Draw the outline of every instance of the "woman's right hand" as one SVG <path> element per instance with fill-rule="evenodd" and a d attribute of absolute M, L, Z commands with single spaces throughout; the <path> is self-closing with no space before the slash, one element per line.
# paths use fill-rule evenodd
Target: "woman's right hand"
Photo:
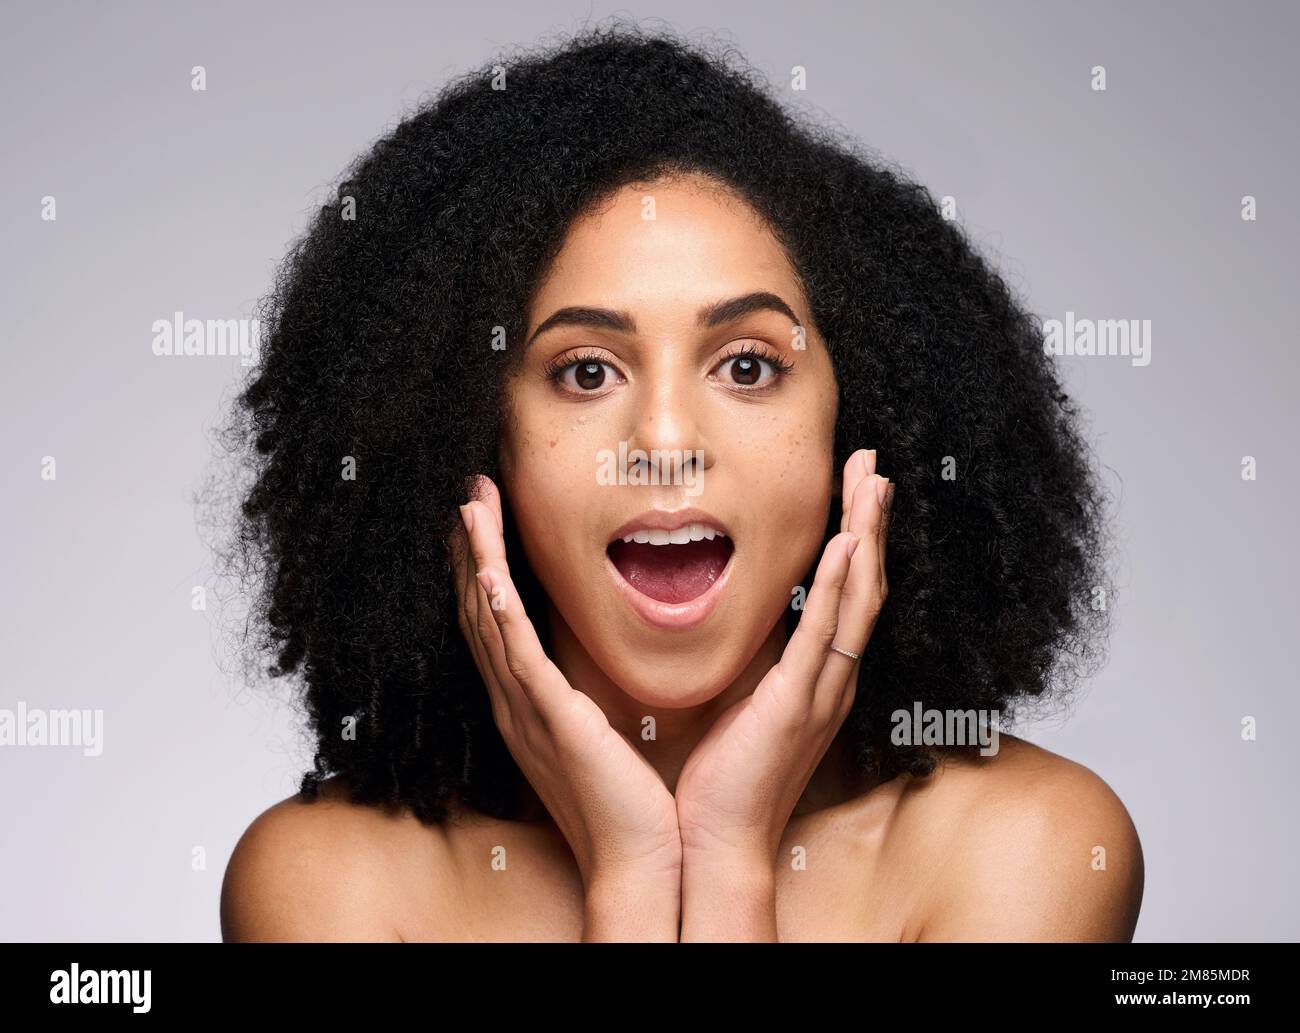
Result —
<path fill-rule="evenodd" d="M 658 773 L 623 734 L 614 730 L 594 700 L 573 688 L 545 652 L 512 581 L 507 566 L 499 492 L 489 477 L 479 476 L 481 496 L 461 508 L 464 527 L 457 528 L 450 542 L 459 600 L 460 625 L 488 691 L 495 721 L 509 750 L 568 841 L 590 897 L 601 897 L 617 910 L 666 912 L 645 899 L 642 891 L 658 893 L 668 887 L 680 888 L 681 846 L 674 799 Z M 672 939 L 676 939 L 676 904 L 674 899 Z"/>

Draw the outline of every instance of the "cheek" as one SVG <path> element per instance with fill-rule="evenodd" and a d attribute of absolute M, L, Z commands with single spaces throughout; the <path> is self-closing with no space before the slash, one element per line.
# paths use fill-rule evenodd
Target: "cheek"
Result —
<path fill-rule="evenodd" d="M 786 515 L 825 509 L 833 487 L 832 448 L 834 425 L 825 412 L 810 418 L 782 412 L 765 420 L 753 421 L 728 443 L 729 456 L 739 469 L 748 494 Z M 811 405 L 799 409 L 804 412 L 817 412 L 818 408 Z"/>
<path fill-rule="evenodd" d="M 794 586 L 819 557 L 830 509 L 839 503 L 832 497 L 834 478 L 832 447 L 833 425 L 824 420 L 801 420 L 780 426 L 770 442 L 745 450 L 743 483 L 746 498 L 752 503 L 754 515 L 763 514 L 755 524 L 762 549 L 771 565 L 767 568 L 773 580 Z"/>
<path fill-rule="evenodd" d="M 508 497 L 528 559 L 538 577 L 546 581 L 553 572 L 569 569 L 576 558 L 568 553 L 582 533 L 584 515 L 589 509 L 595 484 L 592 461 L 585 450 L 575 446 L 575 435 L 554 433 L 545 426 L 521 429 L 509 441 L 502 455 L 502 486 Z"/>
<path fill-rule="evenodd" d="M 773 468 L 782 475 L 766 479 L 760 485 L 756 484 L 751 496 L 759 512 L 766 514 L 760 531 L 766 556 L 770 558 L 771 575 L 783 585 L 795 586 L 818 557 L 822 545 L 829 509 L 833 501 L 829 457 L 811 458 L 806 462 L 793 462 Z"/>

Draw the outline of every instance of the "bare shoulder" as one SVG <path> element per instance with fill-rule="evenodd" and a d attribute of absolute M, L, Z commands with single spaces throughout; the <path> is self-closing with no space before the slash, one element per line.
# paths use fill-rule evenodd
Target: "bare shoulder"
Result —
<path fill-rule="evenodd" d="M 274 804 L 256 818 L 240 838 L 227 865 L 221 893 L 221 922 L 224 941 L 281 941 L 400 940 L 401 915 L 410 907 L 414 888 L 434 886 L 445 857 L 440 830 L 423 826 L 409 811 L 352 803 L 343 778 L 336 776 L 321 783 L 317 798 L 311 801 L 297 794 Z"/>
<path fill-rule="evenodd" d="M 964 755 L 947 757 L 940 770 L 905 795 L 900 819 L 918 831 L 922 822 L 929 832 L 926 854 L 933 876 L 918 929 L 919 940 L 1128 941 L 1133 937 L 1143 892 L 1144 868 L 1140 840 L 1128 811 L 1113 789 L 1090 768 L 1003 732 L 995 756 Z M 947 830 L 936 840 L 936 827 Z"/>

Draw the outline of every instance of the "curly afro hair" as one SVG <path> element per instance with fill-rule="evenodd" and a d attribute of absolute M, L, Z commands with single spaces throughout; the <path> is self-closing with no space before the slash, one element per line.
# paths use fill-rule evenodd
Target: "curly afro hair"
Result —
<path fill-rule="evenodd" d="M 879 447 L 879 471 L 897 484 L 889 547 L 890 595 L 862 662 L 856 706 L 842 730 L 857 776 L 928 775 L 940 757 L 936 747 L 892 744 L 890 715 L 899 708 L 997 709 L 1012 720 L 1016 703 L 1063 693 L 1104 649 L 1108 608 L 1094 601 L 1106 584 L 1103 496 L 1089 465 L 1076 409 L 1059 384 L 1038 325 L 925 189 L 868 155 L 843 132 L 790 114 L 730 46 L 716 48 L 621 24 L 594 29 L 459 77 L 356 159 L 289 255 L 261 308 L 264 346 L 228 425 L 248 477 L 233 553 L 256 583 L 254 655 L 272 656 L 271 676 L 292 676 L 315 735 L 315 761 L 300 787 L 308 798 L 330 774 L 346 773 L 355 802 L 403 804 L 423 822 L 443 821 L 457 800 L 500 819 L 518 815 L 525 784 L 493 721 L 486 691 L 457 623 L 457 600 L 445 547 L 473 473 L 497 474 L 504 383 L 523 351 L 493 341 L 522 342 L 527 298 L 576 216 L 620 186 L 678 172 L 706 173 L 742 196 L 768 221 L 790 258 L 829 348 L 841 398 L 834 444 L 837 469 L 862 441 Z M 546 643 L 544 596 L 527 564 L 505 499 L 506 543 L 513 575 Z M 827 540 L 839 530 L 837 512 L 827 515 Z"/>

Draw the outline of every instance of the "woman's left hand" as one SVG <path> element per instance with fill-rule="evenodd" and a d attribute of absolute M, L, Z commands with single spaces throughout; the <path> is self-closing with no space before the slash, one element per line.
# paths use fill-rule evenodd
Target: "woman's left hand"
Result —
<path fill-rule="evenodd" d="M 687 759 L 674 789 L 683 849 L 684 877 L 693 863 L 719 871 L 773 871 L 781 837 L 798 800 L 851 709 L 855 696 L 860 662 L 830 649 L 831 644 L 862 655 L 887 595 L 885 568 L 887 518 L 894 487 L 874 472 L 876 453 L 860 449 L 844 464 L 842 530 L 825 547 L 801 619 L 778 664 L 769 671 L 752 694 L 723 713 Z"/>

